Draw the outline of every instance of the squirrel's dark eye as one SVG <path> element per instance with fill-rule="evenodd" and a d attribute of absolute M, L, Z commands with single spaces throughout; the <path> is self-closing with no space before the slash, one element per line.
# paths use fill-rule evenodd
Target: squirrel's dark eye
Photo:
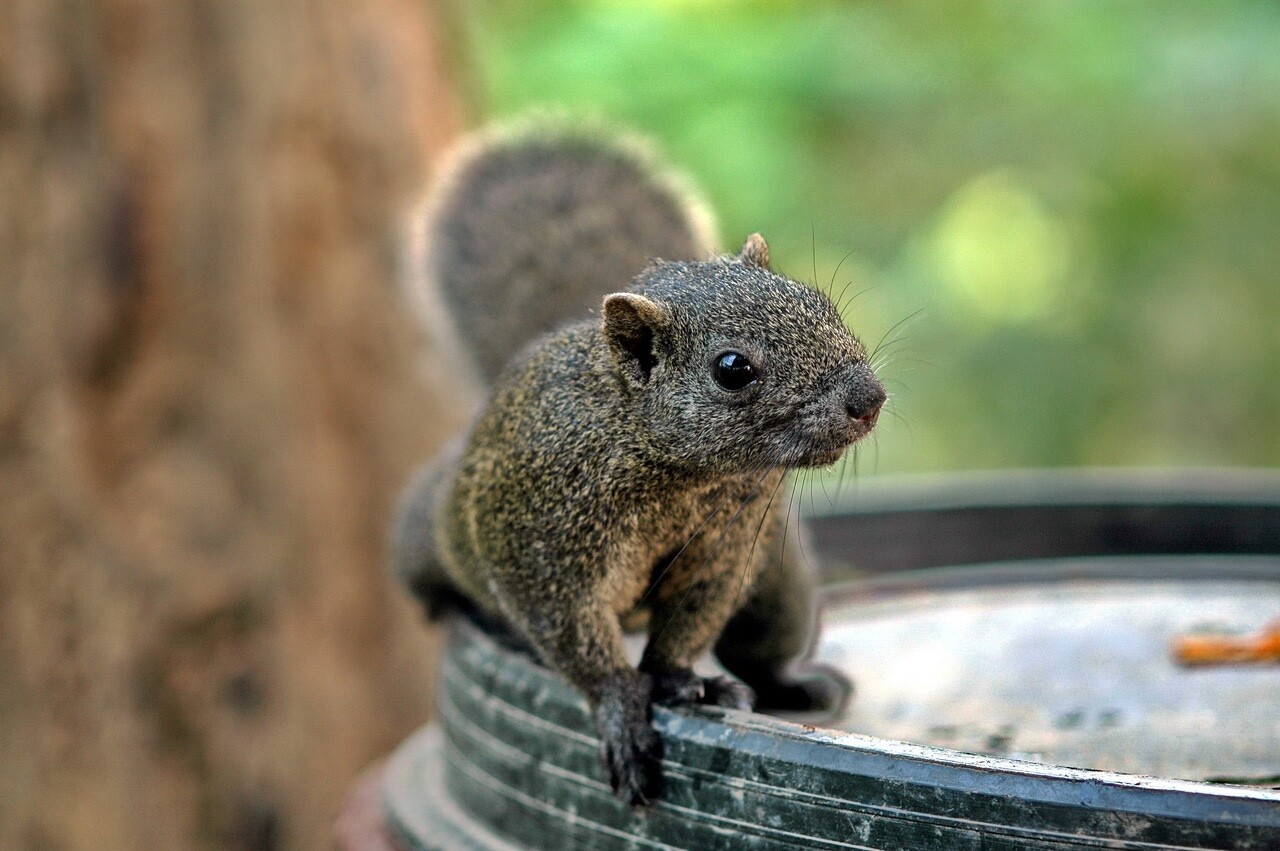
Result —
<path fill-rule="evenodd" d="M 728 390 L 735 391 L 741 390 L 758 380 L 755 367 L 746 356 L 736 352 L 726 352 L 717 359 L 713 370 L 715 379 L 719 385 Z"/>

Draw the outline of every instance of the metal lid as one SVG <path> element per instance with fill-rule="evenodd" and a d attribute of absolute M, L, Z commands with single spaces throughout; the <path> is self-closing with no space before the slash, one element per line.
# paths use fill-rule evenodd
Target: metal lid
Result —
<path fill-rule="evenodd" d="M 817 658 L 847 672 L 857 685 L 857 698 L 832 726 L 875 736 L 1069 766 L 1182 778 L 1280 785 L 1280 663 L 1189 668 L 1179 664 L 1172 651 L 1177 636 L 1200 631 L 1251 633 L 1280 616 L 1280 556 L 1162 556 L 1052 560 L 909 572 L 891 579 L 852 583 L 832 592 Z"/>

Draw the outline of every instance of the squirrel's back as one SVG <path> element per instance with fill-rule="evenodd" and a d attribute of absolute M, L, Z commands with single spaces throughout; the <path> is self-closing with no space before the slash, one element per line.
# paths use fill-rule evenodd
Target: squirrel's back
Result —
<path fill-rule="evenodd" d="M 525 344 L 569 320 L 583 318 L 599 308 L 604 295 L 623 290 L 650 260 L 702 260 L 713 254 L 711 216 L 681 180 L 656 165 L 654 159 L 635 141 L 594 131 L 563 127 L 542 121 L 516 129 L 486 133 L 466 144 L 446 165 L 417 221 L 411 269 L 427 321 L 444 344 L 473 365 L 478 376 L 487 386 Z"/>

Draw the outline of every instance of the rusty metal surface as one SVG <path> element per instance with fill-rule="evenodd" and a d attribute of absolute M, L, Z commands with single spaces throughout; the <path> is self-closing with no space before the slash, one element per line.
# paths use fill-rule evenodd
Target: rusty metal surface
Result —
<path fill-rule="evenodd" d="M 982 569 L 920 571 L 892 582 L 853 584 L 833 594 L 817 656 L 849 673 L 858 685 L 857 699 L 833 727 L 887 738 L 1069 766 L 1190 779 L 1232 779 L 1280 785 L 1280 664 L 1187 669 L 1176 664 L 1169 650 L 1174 637 L 1192 630 L 1253 631 L 1280 614 L 1280 557 L 1164 557 L 1057 561 L 1001 565 L 1002 584 L 969 584 L 956 576 L 982 578 Z"/>

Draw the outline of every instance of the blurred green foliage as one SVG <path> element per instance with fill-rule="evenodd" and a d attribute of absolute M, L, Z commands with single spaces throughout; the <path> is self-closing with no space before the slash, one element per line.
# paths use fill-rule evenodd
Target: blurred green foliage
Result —
<path fill-rule="evenodd" d="M 974 2 L 970 3 L 790 2 L 510 2 L 483 0 L 455 6 L 456 34 L 478 121 L 548 105 L 611 119 L 649 135 L 704 188 L 718 214 L 726 249 L 753 229 L 767 235 L 778 268 L 843 294 L 850 323 L 869 344 L 902 331 L 884 370 L 901 419 L 888 416 L 865 467 L 886 471 L 1068 465 L 1224 464 L 1280 465 L 1280 5 L 1269 2 L 1163 3 Z"/>

